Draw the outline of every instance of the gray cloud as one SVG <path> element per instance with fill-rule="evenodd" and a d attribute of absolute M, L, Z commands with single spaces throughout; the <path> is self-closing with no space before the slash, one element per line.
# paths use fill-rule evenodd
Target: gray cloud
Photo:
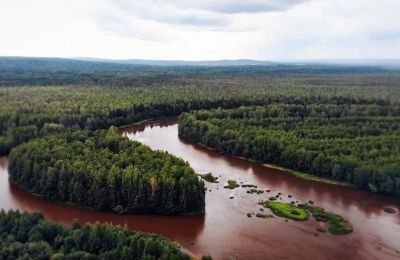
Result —
<path fill-rule="evenodd" d="M 296 5 L 311 0 L 217 0 L 194 0 L 190 1 L 184 0 L 174 0 L 166 1 L 162 0 L 144 1 L 115 0 L 113 3 L 124 11 L 127 15 L 137 17 L 148 20 L 162 23 L 201 27 L 206 27 L 212 30 L 226 30 L 230 23 L 231 15 L 242 13 L 257 13 L 279 11 L 284 11 L 289 9 Z"/>
<path fill-rule="evenodd" d="M 291 8 L 296 5 L 311 0 L 218 0 L 220 1 L 212 0 L 195 0 L 191 1 L 179 0 L 173 0 L 168 2 L 178 7 L 191 8 L 195 8 L 209 11 L 219 13 L 229 14 L 244 13 L 259 13 L 264 12 L 283 11 Z"/>
<path fill-rule="evenodd" d="M 121 9 L 128 16 L 135 17 L 151 21 L 154 21 L 162 23 L 207 27 L 213 28 L 227 26 L 229 23 L 226 16 L 219 14 L 215 14 L 208 11 L 202 11 L 185 5 L 181 6 L 174 2 L 170 2 L 154 1 L 150 2 L 144 1 L 137 1 L 117 0 L 112 2 Z"/>

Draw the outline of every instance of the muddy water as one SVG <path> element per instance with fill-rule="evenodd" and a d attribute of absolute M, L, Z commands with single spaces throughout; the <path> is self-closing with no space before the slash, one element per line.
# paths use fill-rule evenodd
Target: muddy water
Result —
<path fill-rule="evenodd" d="M 399 213 L 400 207 L 400 199 L 380 195 L 351 188 L 304 180 L 276 169 L 268 168 L 260 164 L 219 154 L 216 152 L 180 139 L 177 134 L 176 120 L 163 120 L 155 123 L 124 129 L 124 133 L 131 139 L 140 141 L 154 149 L 161 149 L 181 157 L 189 162 L 196 172 L 201 173 L 211 172 L 220 178 L 220 183 L 216 184 L 207 183 L 206 212 L 205 216 L 187 217 L 174 217 L 141 215 L 121 216 L 63 205 L 31 196 L 8 182 L 6 158 L 0 161 L 0 208 L 9 208 L 43 212 L 47 218 L 69 224 L 75 218 L 85 222 L 111 222 L 115 224 L 127 224 L 131 229 L 160 233 L 178 241 L 186 248 L 197 255 L 209 254 L 218 259 L 400 259 L 400 213 L 388 214 L 383 211 L 383 207 L 394 207 Z M 315 229 L 321 224 L 311 219 L 305 222 L 287 221 L 281 218 L 264 219 L 253 216 L 249 219 L 245 214 L 259 212 L 260 206 L 256 203 L 279 192 L 283 193 L 284 201 L 298 200 L 303 201 L 313 200 L 315 204 L 345 216 L 353 226 L 354 232 L 348 235 L 341 236 L 324 233 L 315 236 Z M 255 184 L 260 188 L 272 190 L 259 195 L 246 193 L 246 187 L 229 190 L 222 188 L 228 179 L 235 179 L 239 182 Z M 294 198 L 288 199 L 290 193 Z M 267 209 L 262 213 L 269 213 Z"/>

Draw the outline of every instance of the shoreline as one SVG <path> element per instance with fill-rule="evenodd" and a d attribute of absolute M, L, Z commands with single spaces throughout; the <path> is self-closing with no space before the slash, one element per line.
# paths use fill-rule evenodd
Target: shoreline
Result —
<path fill-rule="evenodd" d="M 274 169 L 278 170 L 285 174 L 290 174 L 302 179 L 310 181 L 315 181 L 329 184 L 334 185 L 342 186 L 346 187 L 350 187 L 358 189 L 357 187 L 349 183 L 337 181 L 326 178 L 315 176 L 311 174 L 298 171 L 283 167 L 270 163 L 265 163 L 257 161 L 243 157 L 231 155 L 227 153 L 224 153 L 217 151 L 217 149 L 207 146 L 201 143 L 191 141 L 190 139 L 184 137 L 178 133 L 179 137 L 183 138 L 186 141 L 190 142 L 190 143 L 198 145 L 206 149 L 217 152 L 219 154 L 229 156 L 229 157 L 244 160 L 255 163 L 257 163 L 267 168 Z"/>

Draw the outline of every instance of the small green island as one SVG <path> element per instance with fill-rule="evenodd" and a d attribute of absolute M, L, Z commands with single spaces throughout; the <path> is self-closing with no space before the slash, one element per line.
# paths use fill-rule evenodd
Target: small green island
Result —
<path fill-rule="evenodd" d="M 234 180 L 228 180 L 227 183 L 228 184 L 224 186 L 224 188 L 229 189 L 234 189 L 238 187 L 240 187 L 240 185 Z"/>
<path fill-rule="evenodd" d="M 315 220 L 323 222 L 327 222 L 331 225 L 329 227 L 329 232 L 333 234 L 348 234 L 352 232 L 353 230 L 352 228 L 345 225 L 346 220 L 341 216 L 337 214 L 326 212 L 323 208 L 312 206 L 307 205 L 302 207 L 306 209 L 314 216 Z"/>
<path fill-rule="evenodd" d="M 321 207 L 311 206 L 307 204 L 298 204 L 297 206 L 290 204 L 282 202 L 270 201 L 265 201 L 258 203 L 264 207 L 271 209 L 272 213 L 277 216 L 294 220 L 299 221 L 304 221 L 308 220 L 310 213 L 316 221 L 329 223 L 329 232 L 333 234 L 347 234 L 352 233 L 353 229 L 345 224 L 347 221 L 341 216 L 337 214 L 333 213 L 327 212 Z M 317 231 L 321 232 L 325 232 L 325 228 L 318 227 Z"/>
<path fill-rule="evenodd" d="M 219 183 L 218 178 L 218 177 L 213 176 L 211 172 L 210 173 L 204 174 L 198 174 L 202 179 L 208 182 L 215 183 Z"/>
<path fill-rule="evenodd" d="M 270 208 L 273 213 L 278 216 L 295 220 L 300 221 L 304 221 L 308 219 L 309 215 L 309 214 L 305 209 L 289 204 L 281 202 L 271 201 L 265 201 L 267 202 L 263 202 L 264 207 L 269 208 Z"/>

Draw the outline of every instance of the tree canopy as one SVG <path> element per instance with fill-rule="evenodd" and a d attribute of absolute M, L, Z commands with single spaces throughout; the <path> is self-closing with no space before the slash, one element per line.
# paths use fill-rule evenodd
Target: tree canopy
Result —
<path fill-rule="evenodd" d="M 351 183 L 362 188 L 400 196 L 400 106 L 396 104 L 386 104 L 378 102 L 374 104 L 355 104 L 344 102 L 340 104 L 293 104 L 275 103 L 260 107 L 253 106 L 225 110 L 221 109 L 196 111 L 182 114 L 179 119 L 179 134 L 188 139 L 216 149 L 221 152 L 252 159 L 257 161 L 276 164 L 284 167 L 318 176 Z"/>
<path fill-rule="evenodd" d="M 172 77 L 151 78 L 128 86 L 119 86 L 115 80 L 108 85 L 84 85 L 50 86 L 0 87 L 0 155 L 7 155 L 11 148 L 30 139 L 64 131 L 68 129 L 105 129 L 113 125 L 119 126 L 154 117 L 173 116 L 196 109 L 227 108 L 234 108 L 244 105 L 263 105 L 273 103 L 314 104 L 399 104 L 399 83 L 400 77 L 399 73 L 331 74 L 306 74 L 307 70 L 299 74 L 286 74 L 277 68 L 275 73 L 269 74 L 250 73 L 254 68 L 233 68 L 222 73 L 217 73 L 219 68 L 209 69 L 194 75 L 184 71 Z M 113 75 L 118 75 L 116 70 Z"/>
<path fill-rule="evenodd" d="M 31 213 L 15 211 L 8 211 L 0 210 L 0 259 L 114 259 L 185 259 L 190 260 L 189 256 L 181 252 L 180 245 L 159 235 L 136 232 L 132 231 L 125 227 L 115 226 L 107 224 L 90 224 L 82 225 L 76 221 L 71 229 L 55 222 L 45 220 L 41 213 Z"/>
<path fill-rule="evenodd" d="M 9 159 L 9 170 L 10 180 L 30 192 L 52 200 L 72 203 L 100 210 L 112 210 L 118 213 L 196 214 L 204 213 L 205 207 L 205 191 L 204 182 L 197 177 L 188 163 L 166 152 L 158 151 L 152 151 L 149 147 L 121 135 L 114 126 L 108 130 L 86 131 L 88 130 L 69 131 L 59 134 L 48 135 L 20 145 L 12 150 Z"/>

